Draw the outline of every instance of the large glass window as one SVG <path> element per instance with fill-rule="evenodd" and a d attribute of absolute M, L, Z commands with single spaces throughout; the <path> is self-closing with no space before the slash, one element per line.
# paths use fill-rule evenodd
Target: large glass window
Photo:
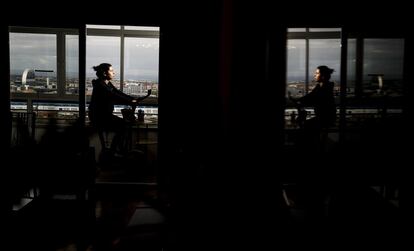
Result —
<path fill-rule="evenodd" d="M 313 76 L 316 67 L 320 65 L 326 65 L 335 70 L 332 76 L 332 80 L 335 84 L 335 91 L 337 95 L 339 91 L 341 49 L 340 44 L 340 28 L 288 28 L 287 53 L 287 93 L 295 97 L 300 97 L 307 94 L 314 87 Z"/>
<path fill-rule="evenodd" d="M 288 29 L 287 50 L 287 70 L 286 95 L 290 95 L 295 98 L 299 98 L 311 91 L 315 83 L 312 82 L 314 69 L 319 65 L 326 65 L 335 70 L 331 79 L 335 84 L 334 92 L 338 110 L 338 116 L 337 125 L 341 125 L 343 139 L 350 140 L 353 136 L 347 129 L 359 129 L 365 126 L 379 123 L 391 119 L 400 118 L 403 106 L 402 100 L 403 94 L 404 38 L 376 38 L 372 36 L 367 38 L 358 34 L 348 33 L 345 58 L 341 60 L 341 29 L 328 29 L 296 28 Z M 297 122 L 298 111 L 291 100 L 286 98 L 285 121 L 285 141 L 287 145 L 295 141 L 293 132 L 301 127 Z M 341 73 L 346 74 L 346 82 L 342 90 L 340 88 Z M 306 108 L 306 119 L 313 117 L 313 112 L 310 107 Z M 341 72 L 341 62 L 347 63 L 346 71 Z M 344 100 L 340 100 L 340 92 L 342 91 Z"/>
<path fill-rule="evenodd" d="M 362 122 L 368 120 L 372 121 L 401 116 L 402 110 L 403 82 L 404 44 L 404 39 L 396 38 L 367 38 L 360 37 L 348 39 L 347 92 L 346 103 L 347 127 L 357 127 L 361 126 Z"/>
<path fill-rule="evenodd" d="M 17 33 L 16 33 L 11 31 L 10 36 L 10 90 L 12 94 L 16 93 L 27 94 L 33 94 L 37 96 L 41 94 L 57 94 L 57 45 L 56 47 L 57 36 L 54 34 Z"/>
<path fill-rule="evenodd" d="M 306 91 L 306 41 L 303 39 L 289 39 L 287 42 L 287 92 L 294 97 L 299 97 L 303 96 Z"/>
<path fill-rule="evenodd" d="M 310 92 L 316 84 L 313 80 L 314 72 L 317 66 L 325 65 L 335 70 L 331 80 L 335 83 L 334 91 L 336 102 L 339 103 L 340 83 L 340 65 L 341 55 L 340 34 L 341 28 L 320 28 L 316 29 L 308 28 L 294 28 L 288 29 L 287 52 L 287 71 L 286 94 L 286 98 L 290 95 L 294 98 L 299 98 Z M 298 113 L 293 103 L 288 99 L 286 99 L 286 107 L 285 114 L 286 120 L 286 127 L 295 127 L 294 118 Z M 309 116 L 313 116 L 313 111 L 311 107 L 308 110 Z"/>
<path fill-rule="evenodd" d="M 365 95 L 386 95 L 392 97 L 397 102 L 396 98 L 401 97 L 403 93 L 403 71 L 404 39 L 364 39 L 363 68 L 363 91 Z"/>
<path fill-rule="evenodd" d="M 152 97 L 158 97 L 158 67 L 159 39 L 153 38 L 137 38 L 127 37 L 125 40 L 125 61 L 124 72 L 125 76 L 124 81 L 124 92 L 132 95 L 141 96 L 146 94 L 148 89 L 152 89 Z"/>
<path fill-rule="evenodd" d="M 66 43 L 65 41 L 66 47 L 66 94 L 78 94 L 79 84 L 79 39 L 77 35 L 66 35 Z"/>
<path fill-rule="evenodd" d="M 75 118 L 78 116 L 79 96 L 79 79 L 78 66 L 79 58 L 78 31 L 70 29 L 47 28 L 35 27 L 21 27 L 11 26 L 9 30 L 10 66 L 10 77 L 11 109 L 33 111 L 37 112 L 37 118 L 56 116 Z M 64 112 L 70 106 L 70 113 Z"/>
<path fill-rule="evenodd" d="M 117 88 L 120 88 L 120 37 L 92 36 L 88 36 L 86 46 L 86 95 L 89 96 L 92 94 L 92 80 L 97 77 L 92 67 L 98 65 L 101 63 L 108 63 L 112 64 L 115 72 L 115 76 L 112 82 Z"/>
<path fill-rule="evenodd" d="M 349 97 L 354 97 L 355 95 L 356 72 L 356 58 L 357 54 L 356 53 L 356 39 L 348 39 L 347 44 L 348 42 L 347 65 L 347 81 L 346 96 Z"/>
<path fill-rule="evenodd" d="M 78 112 L 79 101 L 79 38 L 77 30 L 50 28 L 28 27 L 14 27 L 9 27 L 10 35 L 10 85 L 12 108 L 31 106 L 38 101 L 45 105 L 39 105 L 35 107 L 38 111 L 56 106 L 53 110 L 62 111 L 71 105 L 70 110 Z M 145 95 L 150 88 L 153 94 L 140 105 L 149 106 L 150 111 L 157 110 L 158 85 L 159 33 L 159 27 L 123 26 L 87 25 L 86 56 L 86 93 L 88 101 L 92 91 L 91 80 L 96 77 L 92 67 L 104 62 L 111 63 L 117 73 L 113 82 L 116 87 L 129 94 L 135 96 Z"/>
<path fill-rule="evenodd" d="M 151 89 L 151 96 L 143 101 L 141 105 L 152 106 L 157 106 L 158 102 L 158 75 L 159 53 L 159 27 L 123 26 L 87 25 L 87 76 L 86 91 L 87 95 L 91 95 L 92 91 L 91 81 L 96 77 L 92 67 L 104 62 L 112 64 L 116 73 L 113 83 L 117 88 L 126 93 L 133 96 L 144 96 Z"/>
<path fill-rule="evenodd" d="M 341 54 L 340 45 L 340 39 L 309 39 L 309 73 L 308 71 L 310 81 L 309 85 L 309 89 L 312 89 L 316 84 L 313 80 L 314 71 L 317 67 L 321 65 L 325 65 L 334 70 L 331 79 L 335 84 L 334 90 L 337 97 L 339 93 L 340 69 L 340 58 L 341 60 L 340 52 Z"/>

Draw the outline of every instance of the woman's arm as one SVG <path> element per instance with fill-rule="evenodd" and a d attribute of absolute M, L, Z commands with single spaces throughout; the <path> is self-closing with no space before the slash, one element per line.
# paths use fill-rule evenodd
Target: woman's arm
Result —
<path fill-rule="evenodd" d="M 111 84 L 110 85 L 110 89 L 112 102 L 115 104 L 126 105 L 132 105 L 134 98 L 134 97 L 124 93 Z"/>
<path fill-rule="evenodd" d="M 137 103 L 145 99 L 151 95 L 152 90 L 150 89 L 146 92 L 148 93 L 144 96 L 140 97 L 134 99 Z"/>
<path fill-rule="evenodd" d="M 312 91 L 297 100 L 297 104 L 301 106 L 313 106 L 317 103 L 319 98 L 320 88 L 319 86 L 316 86 Z"/>

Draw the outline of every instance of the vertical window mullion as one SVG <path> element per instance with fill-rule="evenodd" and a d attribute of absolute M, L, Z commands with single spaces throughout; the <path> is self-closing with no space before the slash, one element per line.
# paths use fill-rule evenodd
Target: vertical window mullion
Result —
<path fill-rule="evenodd" d="M 309 56 L 309 28 L 306 28 L 305 43 L 305 75 L 305 96 L 309 91 L 309 61 L 310 63 Z"/>
<path fill-rule="evenodd" d="M 79 60 L 78 66 L 79 78 L 78 93 L 79 91 L 79 119 L 81 124 L 83 125 L 85 124 L 86 116 L 86 89 L 85 91 L 86 85 L 86 25 L 80 25 L 79 28 L 79 38 L 78 42 L 79 54 L 78 60 Z"/>
<path fill-rule="evenodd" d="M 363 40 L 362 38 L 358 36 L 356 40 L 356 63 L 355 90 L 355 96 L 358 100 L 362 97 L 363 91 L 363 86 L 362 88 L 363 82 L 363 54 L 364 56 Z"/>
<path fill-rule="evenodd" d="M 346 127 L 346 95 L 347 83 L 348 79 L 347 78 L 348 74 L 347 63 L 348 57 L 347 59 L 348 51 L 348 33 L 347 29 L 342 28 L 341 31 L 341 50 L 340 73 L 340 94 L 339 107 L 340 111 L 339 124 L 340 131 L 339 132 L 339 141 L 340 143 L 344 142 L 345 131 Z"/>
<path fill-rule="evenodd" d="M 60 98 L 64 96 L 65 95 L 66 85 L 66 74 L 65 67 L 66 63 L 65 52 L 66 43 L 65 38 L 65 34 L 62 32 L 58 32 L 57 34 L 56 32 L 57 38 L 57 68 L 57 74 L 56 72 L 57 78 L 57 96 Z"/>
<path fill-rule="evenodd" d="M 125 45 L 124 26 L 121 26 L 120 43 L 121 43 L 120 46 L 120 90 L 123 91 L 124 83 L 124 57 Z"/>

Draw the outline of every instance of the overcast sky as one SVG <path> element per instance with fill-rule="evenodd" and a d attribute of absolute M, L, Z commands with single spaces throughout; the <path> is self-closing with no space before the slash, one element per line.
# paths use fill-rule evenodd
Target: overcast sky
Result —
<path fill-rule="evenodd" d="M 363 63 L 364 79 L 369 79 L 368 74 L 384 74 L 384 79 L 394 79 L 402 78 L 403 70 L 403 53 L 404 43 L 402 39 L 364 39 L 364 54 Z M 340 39 L 311 39 L 309 42 L 309 78 L 312 79 L 315 68 L 320 65 L 325 65 L 335 70 L 332 76 L 332 80 L 339 81 L 340 77 Z M 288 51 L 287 53 L 288 57 L 287 64 L 288 71 L 287 75 L 289 80 L 295 81 L 300 80 L 305 80 L 306 70 L 305 64 L 306 60 L 306 44 L 304 39 L 290 39 L 287 44 Z M 355 64 L 356 60 L 355 39 L 350 39 L 348 45 L 348 79 L 355 79 Z"/>
<path fill-rule="evenodd" d="M 12 74 L 20 74 L 25 68 L 56 71 L 56 35 L 38 34 L 10 33 L 10 60 Z M 402 39 L 364 39 L 364 78 L 368 78 L 368 74 L 384 74 L 384 79 L 391 78 L 401 78 L 403 67 L 403 52 L 404 44 Z M 131 38 L 125 37 L 125 80 L 132 79 L 158 80 L 159 46 L 159 39 L 149 38 Z M 119 79 L 120 63 L 120 37 L 107 37 L 87 36 L 87 52 L 86 71 L 87 77 L 95 77 L 92 67 L 104 62 L 112 63 Z M 315 68 L 319 65 L 326 65 L 335 70 L 332 79 L 338 82 L 340 69 L 340 48 L 339 39 L 310 39 L 309 44 L 309 55 L 310 59 L 309 70 L 309 76 L 311 80 Z M 288 80 L 305 80 L 305 68 L 306 57 L 305 50 L 305 39 L 300 40 L 288 40 L 287 49 L 288 49 L 287 74 Z M 66 63 L 68 75 L 78 70 L 78 36 L 69 34 L 66 41 L 66 52 L 67 58 Z M 352 79 L 355 71 L 355 40 L 350 38 L 348 52 L 348 78 Z"/>
<path fill-rule="evenodd" d="M 56 73 L 56 36 L 47 34 L 38 34 L 10 33 L 10 56 L 11 72 L 14 74 L 20 74 L 26 68 L 42 70 L 52 70 Z M 135 79 L 158 80 L 159 44 L 159 39 L 151 38 L 125 38 L 125 79 Z M 94 77 L 95 75 L 92 66 L 105 62 L 113 65 L 117 75 L 119 78 L 120 64 L 120 38 L 114 37 L 100 37 L 88 36 L 87 41 L 87 52 L 86 71 L 87 77 Z M 68 35 L 66 41 L 66 68 L 69 75 L 78 70 L 78 37 L 74 35 Z"/>

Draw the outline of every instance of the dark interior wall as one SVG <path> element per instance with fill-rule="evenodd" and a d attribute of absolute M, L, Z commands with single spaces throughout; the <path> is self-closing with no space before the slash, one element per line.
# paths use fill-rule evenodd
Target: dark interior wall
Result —
<path fill-rule="evenodd" d="M 229 69 L 231 79 L 229 83 L 229 108 L 226 155 L 228 159 L 228 164 L 247 176 L 256 175 L 261 178 L 268 177 L 269 166 L 277 166 L 281 147 L 283 113 L 285 68 L 285 47 L 286 29 L 279 24 L 270 22 L 271 18 L 267 14 L 266 6 L 243 3 L 234 1 L 232 7 L 232 26 L 231 65 Z"/>
<path fill-rule="evenodd" d="M 221 7 L 217 0 L 206 4 L 194 3 L 191 9 L 184 8 L 187 6 L 173 6 L 166 15 L 174 18 L 165 18 L 161 24 L 160 57 L 159 126 L 159 156 L 161 177 L 167 180 L 161 182 L 167 183 L 169 192 L 174 191 L 178 194 L 186 194 L 181 188 L 193 187 L 197 173 L 202 165 L 209 161 L 213 161 L 218 158 L 218 152 L 215 148 L 220 139 L 221 128 L 218 78 L 219 70 L 219 25 L 221 14 Z"/>
<path fill-rule="evenodd" d="M 9 97 L 10 91 L 10 87 L 6 84 L 2 84 L 0 88 L 0 115 L 2 122 L 0 128 L 0 143 L 1 141 L 0 151 L 3 149 L 7 149 L 10 143 L 11 124 L 10 111 L 9 109 L 10 105 Z M 9 83 L 9 66 L 8 61 L 9 57 L 8 42 L 9 38 L 8 37 L 8 26 L 1 26 L 1 34 L 2 32 L 1 41 L 1 51 L 0 56 L 2 60 L 1 81 L 3 83 Z"/>

